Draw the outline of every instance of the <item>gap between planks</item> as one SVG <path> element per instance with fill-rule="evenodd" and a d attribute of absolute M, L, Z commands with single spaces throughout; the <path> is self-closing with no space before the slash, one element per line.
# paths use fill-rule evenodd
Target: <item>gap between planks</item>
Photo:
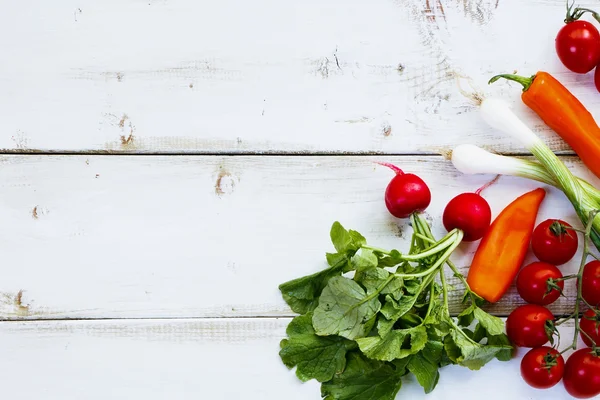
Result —
<path fill-rule="evenodd" d="M 0 156 L 6 155 L 25 156 L 32 155 L 41 156 L 45 155 L 50 156 L 62 155 L 63 156 L 88 156 L 92 155 L 111 156 L 242 156 L 246 157 L 275 156 L 287 157 L 294 156 L 311 157 L 334 156 L 374 156 L 407 157 L 421 156 L 430 157 L 443 157 L 444 154 L 432 152 L 417 152 L 397 153 L 381 151 L 360 151 L 356 152 L 338 151 L 316 151 L 306 150 L 289 152 L 272 150 L 258 151 L 241 151 L 237 152 L 216 150 L 181 152 L 183 151 L 150 151 L 136 150 L 138 151 L 100 150 L 66 151 L 57 150 L 55 151 L 28 149 L 0 149 Z M 528 152 L 494 152 L 505 156 L 533 156 Z M 555 154 L 559 156 L 570 157 L 577 156 L 577 154 L 571 151 L 556 151 Z"/>
<path fill-rule="evenodd" d="M 112 322 L 125 321 L 158 322 L 163 322 L 176 323 L 182 321 L 196 321 L 200 320 L 205 321 L 222 321 L 236 320 L 243 321 L 278 320 L 291 320 L 297 315 L 290 312 L 289 314 L 257 315 L 253 316 L 249 315 L 233 316 L 215 316 L 195 317 L 197 316 L 183 317 L 179 316 L 175 317 L 124 317 L 75 317 L 53 318 L 38 318 L 16 319 L 0 319 L 0 324 L 41 323 L 68 322 Z M 556 319 L 571 317 L 573 313 L 553 313 Z M 509 314 L 502 314 L 492 313 L 493 315 L 502 319 L 506 319 Z M 574 326 L 572 319 L 564 323 L 565 326 Z M 459 312 L 451 312 L 451 317 L 457 317 Z M 582 310 L 580 316 L 584 315 Z"/>

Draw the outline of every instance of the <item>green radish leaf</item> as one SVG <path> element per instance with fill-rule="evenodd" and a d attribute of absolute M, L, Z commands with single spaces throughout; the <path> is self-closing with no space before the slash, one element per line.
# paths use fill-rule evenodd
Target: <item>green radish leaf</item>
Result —
<path fill-rule="evenodd" d="M 428 341 L 423 349 L 420 354 L 431 363 L 435 365 L 439 364 L 441 360 L 444 347 L 442 341 L 433 340 L 430 336 Z"/>
<path fill-rule="evenodd" d="M 351 230 L 347 230 L 336 220 L 332 225 L 330 232 L 330 237 L 333 244 L 338 253 L 342 253 L 350 251 L 355 252 L 362 246 L 366 245 L 366 240 L 359 232 Z"/>
<path fill-rule="evenodd" d="M 391 250 L 389 255 L 380 253 L 375 253 L 378 258 L 378 265 L 383 268 L 384 267 L 393 267 L 399 264 L 403 263 L 400 252 L 394 249 L 395 250 Z"/>
<path fill-rule="evenodd" d="M 335 221 L 332 226 L 330 232 L 330 237 L 333 244 L 338 253 L 344 252 L 351 248 L 353 241 L 353 239 L 349 232 L 337 221 Z"/>
<path fill-rule="evenodd" d="M 407 293 L 411 294 L 416 295 L 420 293 L 422 289 L 422 283 L 417 279 L 408 279 L 404 281 L 404 286 Z"/>
<path fill-rule="evenodd" d="M 504 349 L 499 351 L 496 355 L 496 358 L 500 361 L 510 361 L 513 357 L 515 353 L 516 349 L 512 345 L 507 335 L 501 334 L 502 335 L 490 336 L 489 335 L 487 344 L 497 346 L 504 346 Z"/>
<path fill-rule="evenodd" d="M 313 319 L 313 325 L 317 334 L 322 336 L 327 335 L 337 335 L 345 337 L 349 339 L 354 339 L 365 336 L 368 332 L 366 331 L 367 325 L 371 319 L 379 311 L 381 304 L 377 298 L 368 299 L 364 289 L 357 283 L 350 279 L 341 276 L 337 276 L 330 279 L 327 285 L 323 290 L 319 299 L 319 304 L 314 312 Z"/>
<path fill-rule="evenodd" d="M 390 331 L 385 337 L 375 336 L 356 339 L 360 349 L 367 357 L 382 361 L 390 361 L 407 357 L 420 351 L 425 347 L 428 338 L 425 326 L 420 325 L 414 328 Z"/>
<path fill-rule="evenodd" d="M 396 321 L 391 320 L 393 321 L 388 320 L 382 316 L 380 316 L 378 320 L 377 327 L 377 332 L 379 336 L 383 338 L 384 337 L 388 335 L 392 330 Z"/>
<path fill-rule="evenodd" d="M 354 255 L 351 259 L 352 268 L 357 271 L 364 271 L 378 266 L 378 260 L 372 250 L 364 249 L 360 248 Z"/>
<path fill-rule="evenodd" d="M 419 383 L 424 389 L 425 394 L 433 391 L 439 380 L 440 375 L 438 369 L 438 363 L 433 363 L 420 353 L 412 356 L 408 365 L 408 369 L 416 378 Z"/>
<path fill-rule="evenodd" d="M 326 253 L 326 257 L 327 261 L 330 266 L 335 268 L 339 267 L 343 265 L 345 266 L 345 269 L 350 270 L 348 266 L 348 264 L 349 258 L 347 253 Z"/>
<path fill-rule="evenodd" d="M 361 354 L 357 352 L 348 353 L 348 359 L 346 368 L 342 374 L 337 375 L 330 381 L 326 382 L 321 385 L 321 395 L 324 400 L 394 400 L 401 387 L 401 377 L 407 372 L 402 368 L 395 368 L 390 364 L 367 359 Z"/>
<path fill-rule="evenodd" d="M 289 281 L 278 286 L 280 290 L 283 298 L 293 311 L 299 314 L 305 314 L 313 310 L 317 307 L 319 301 L 319 297 L 331 278 L 336 276 L 340 276 L 344 271 L 345 264 L 341 262 L 337 266 L 318 272 L 314 274 Z"/>
<path fill-rule="evenodd" d="M 329 336 L 325 337 L 317 336 L 312 326 L 312 312 L 296 317 L 291 321 L 286 330 L 289 339 L 282 340 L 280 344 L 281 349 L 279 354 L 284 364 L 289 368 L 296 367 L 296 375 L 301 381 L 305 382 L 311 379 L 315 379 L 321 383 L 332 379 L 334 375 L 342 372 L 346 365 L 346 353 L 356 348 L 356 343 L 338 336 Z"/>
<path fill-rule="evenodd" d="M 395 277 L 389 281 L 385 287 L 381 290 L 380 289 L 390 277 L 390 273 L 388 271 L 381 268 L 372 268 L 365 271 L 359 281 L 367 290 L 367 293 L 372 293 L 380 290 L 380 294 L 391 294 L 394 298 L 399 299 L 402 295 L 403 282 L 402 278 Z"/>
<path fill-rule="evenodd" d="M 444 340 L 444 349 L 445 353 L 452 363 L 457 364 L 461 362 L 463 358 L 461 350 L 458 346 L 453 339 L 451 335 L 447 335 Z"/>
<path fill-rule="evenodd" d="M 446 347 L 447 352 L 455 362 L 472 370 L 478 370 L 497 356 L 499 352 L 507 350 L 512 350 L 512 346 L 500 344 L 491 344 L 483 345 L 475 342 L 464 336 L 464 334 L 453 328 L 449 337 L 453 343 Z M 460 355 L 457 355 L 456 349 L 460 350 Z"/>
<path fill-rule="evenodd" d="M 351 249 L 355 250 L 367 244 L 366 238 L 363 236 L 358 232 L 353 230 L 349 230 L 349 234 L 352 240 L 352 247 Z"/>
<path fill-rule="evenodd" d="M 458 319 L 458 324 L 461 326 L 470 326 L 473 321 L 475 317 L 474 314 L 476 307 L 475 305 L 471 305 L 471 306 L 462 311 L 457 317 Z"/>
<path fill-rule="evenodd" d="M 476 342 L 480 342 L 485 338 L 486 338 L 488 334 L 485 328 L 479 323 L 478 323 L 475 328 L 473 335 L 472 340 Z"/>
<path fill-rule="evenodd" d="M 486 312 L 479 307 L 475 307 L 474 312 L 473 311 L 474 316 L 479 322 L 486 330 L 491 336 L 499 335 L 504 333 L 504 323 L 501 319 Z"/>
<path fill-rule="evenodd" d="M 299 314 L 305 314 L 313 310 L 317 307 L 319 297 L 326 286 L 330 278 L 341 275 L 346 272 L 350 271 L 348 254 L 344 253 L 327 253 L 326 256 L 330 268 L 321 271 L 316 273 L 289 281 L 284 283 L 279 286 L 283 298 L 293 311 Z"/>
<path fill-rule="evenodd" d="M 392 320 L 396 320 L 411 310 L 418 298 L 418 296 L 414 295 L 404 295 L 397 301 L 390 297 L 391 296 L 386 296 L 386 301 L 384 305 L 381 310 L 381 312 L 387 319 Z"/>

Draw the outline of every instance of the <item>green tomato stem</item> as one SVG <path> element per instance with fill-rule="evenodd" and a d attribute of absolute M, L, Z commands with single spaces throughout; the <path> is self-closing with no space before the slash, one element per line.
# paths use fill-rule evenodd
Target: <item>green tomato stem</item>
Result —
<path fill-rule="evenodd" d="M 586 225 L 583 246 L 583 251 L 578 272 L 576 275 L 577 279 L 577 296 L 574 309 L 575 327 L 574 337 L 571 344 L 561 352 L 561 354 L 571 349 L 576 350 L 578 338 L 580 332 L 586 333 L 580 330 L 580 302 L 588 303 L 583 299 L 582 292 L 583 281 L 582 276 L 586 264 L 587 258 L 590 254 L 589 247 L 589 239 L 592 232 L 594 220 L 596 216 L 600 211 L 600 210 L 594 210 L 589 212 L 589 217 Z M 595 342 L 594 347 L 595 349 Z"/>

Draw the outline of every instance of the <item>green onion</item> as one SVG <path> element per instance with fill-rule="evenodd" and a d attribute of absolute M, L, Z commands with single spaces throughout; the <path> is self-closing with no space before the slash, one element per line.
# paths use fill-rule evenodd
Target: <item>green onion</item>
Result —
<path fill-rule="evenodd" d="M 519 176 L 527 175 L 532 178 L 555 186 L 561 189 L 573 206 L 582 224 L 586 224 L 590 212 L 600 208 L 600 193 L 588 184 L 582 183 L 537 135 L 522 121 L 512 111 L 506 101 L 496 98 L 485 98 L 480 100 L 480 110 L 483 120 L 492 127 L 516 139 L 535 156 L 545 173 L 539 168 L 529 162 L 519 163 L 507 160 L 506 167 L 510 170 L 508 164 L 511 163 L 511 168 L 520 170 Z M 600 250 L 600 214 L 594 220 L 590 237 L 596 248 Z M 464 162 L 469 163 L 465 158 Z"/>

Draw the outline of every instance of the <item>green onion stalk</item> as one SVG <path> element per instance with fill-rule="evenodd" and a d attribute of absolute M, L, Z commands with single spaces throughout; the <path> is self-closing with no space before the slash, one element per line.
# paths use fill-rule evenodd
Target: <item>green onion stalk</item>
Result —
<path fill-rule="evenodd" d="M 506 101 L 496 98 L 479 98 L 481 114 L 485 122 L 492 127 L 520 141 L 522 145 L 530 151 L 537 160 L 537 162 L 489 153 L 479 147 L 471 145 L 464 145 L 456 147 L 452 152 L 452 163 L 461 172 L 467 174 L 488 173 L 517 176 L 535 180 L 557 187 L 564 193 L 584 226 L 588 221 L 590 213 L 600 208 L 600 191 L 584 180 L 575 176 L 568 168 L 544 142 L 522 121 L 513 113 Z M 593 222 L 590 239 L 597 249 L 600 250 L 600 215 L 596 215 Z"/>

